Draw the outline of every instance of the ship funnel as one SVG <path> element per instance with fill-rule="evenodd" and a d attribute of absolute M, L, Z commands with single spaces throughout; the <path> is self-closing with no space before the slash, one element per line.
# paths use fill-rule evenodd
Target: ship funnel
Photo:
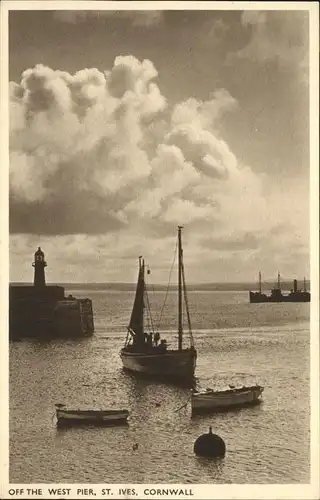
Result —
<path fill-rule="evenodd" d="M 293 289 L 294 293 L 297 293 L 298 288 L 297 287 L 297 281 L 295 278 L 293 281 Z"/>

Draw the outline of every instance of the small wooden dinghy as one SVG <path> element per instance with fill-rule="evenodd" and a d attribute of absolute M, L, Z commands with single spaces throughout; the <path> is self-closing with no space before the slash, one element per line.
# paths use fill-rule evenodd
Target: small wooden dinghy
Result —
<path fill-rule="evenodd" d="M 196 413 L 214 411 L 218 411 L 224 409 L 231 409 L 234 407 L 239 407 L 261 403 L 261 396 L 264 388 L 258 385 L 248 387 L 244 386 L 240 388 L 235 388 L 229 385 L 230 389 L 219 391 L 215 391 L 211 389 L 201 390 L 193 390 L 191 396 L 191 404 L 192 412 Z"/>
<path fill-rule="evenodd" d="M 129 411 L 125 409 L 117 410 L 88 409 L 74 409 L 68 408 L 64 405 L 60 404 L 56 404 L 56 416 L 58 425 L 92 424 L 99 425 L 117 425 L 126 423 L 129 415 Z"/>

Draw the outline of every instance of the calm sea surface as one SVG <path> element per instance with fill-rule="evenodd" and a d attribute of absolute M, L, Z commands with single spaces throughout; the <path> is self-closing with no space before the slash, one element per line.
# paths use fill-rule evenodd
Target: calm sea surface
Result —
<path fill-rule="evenodd" d="M 179 411 L 175 411 L 187 401 L 189 393 L 187 389 L 139 380 L 123 372 L 119 352 L 124 343 L 126 328 L 131 311 L 133 292 L 70 289 L 66 292 L 93 298 L 96 331 L 94 337 L 73 341 L 56 340 L 45 342 L 26 340 L 10 343 L 10 482 L 19 483 L 265 483 L 309 483 L 309 304 L 248 304 L 248 292 L 189 292 L 191 316 L 198 355 L 196 375 L 203 387 L 226 387 L 229 383 L 238 384 L 258 382 L 265 386 L 263 402 L 260 406 L 191 419 L 190 405 Z M 72 406 L 129 408 L 131 415 L 128 427 L 98 428 L 92 427 L 58 430 L 53 419 L 54 404 L 59 402 Z M 197 458 L 193 452 L 193 443 L 200 434 L 208 431 L 209 424 L 226 441 L 227 451 L 225 459 L 214 461 Z M 176 294 L 170 291 L 161 330 L 172 346 L 176 341 Z M 156 325 L 165 295 L 164 291 L 150 293 Z M 135 452 L 132 447 L 134 443 L 140 444 Z"/>

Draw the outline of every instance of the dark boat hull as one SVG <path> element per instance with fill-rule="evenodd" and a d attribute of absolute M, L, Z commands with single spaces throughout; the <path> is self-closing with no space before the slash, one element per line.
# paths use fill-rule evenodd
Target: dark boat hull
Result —
<path fill-rule="evenodd" d="M 238 410 L 244 408 L 248 408 L 257 406 L 261 404 L 262 403 L 262 399 L 259 399 L 255 400 L 243 403 L 236 403 L 231 406 L 229 405 L 222 405 L 218 406 L 215 408 L 202 408 L 192 409 L 192 417 L 196 417 L 198 416 L 216 413 L 222 413 L 234 410 Z"/>
<path fill-rule="evenodd" d="M 187 381 L 193 380 L 196 364 L 196 352 L 194 349 L 170 350 L 160 353 L 155 351 L 147 352 L 131 352 L 123 348 L 120 354 L 124 368 L 130 372 L 142 375 L 147 375 L 158 378 L 169 379 L 180 381 Z"/>
<path fill-rule="evenodd" d="M 118 425 L 125 424 L 130 413 L 126 410 L 118 410 L 114 411 L 110 410 L 102 411 L 104 410 L 72 410 L 56 409 L 57 426 L 83 425 L 87 425 L 87 424 L 103 426 L 114 425 Z"/>
<path fill-rule="evenodd" d="M 271 302 L 275 303 L 286 302 L 310 302 L 310 293 L 308 292 L 294 293 L 286 295 L 276 295 L 274 296 L 270 295 L 268 296 L 264 294 L 257 292 L 250 292 L 250 303 L 266 303 Z"/>

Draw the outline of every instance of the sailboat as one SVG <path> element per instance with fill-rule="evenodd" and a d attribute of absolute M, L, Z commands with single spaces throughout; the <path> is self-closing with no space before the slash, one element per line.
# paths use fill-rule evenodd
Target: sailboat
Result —
<path fill-rule="evenodd" d="M 143 258 L 139 256 L 139 267 L 138 278 L 135 297 L 124 348 L 122 348 L 120 354 L 124 368 L 132 372 L 143 374 L 152 377 L 175 380 L 181 382 L 188 383 L 193 380 L 196 364 L 197 352 L 194 346 L 187 296 L 183 260 L 183 255 L 181 235 L 182 226 L 178 226 L 178 344 L 176 349 L 170 349 L 165 339 L 161 339 L 159 333 L 154 331 L 146 332 L 144 317 L 146 312 L 150 309 L 146 286 L 145 275 L 145 263 Z M 187 315 L 189 331 L 189 346 L 184 348 L 183 344 L 184 335 L 183 326 L 183 298 Z"/>

